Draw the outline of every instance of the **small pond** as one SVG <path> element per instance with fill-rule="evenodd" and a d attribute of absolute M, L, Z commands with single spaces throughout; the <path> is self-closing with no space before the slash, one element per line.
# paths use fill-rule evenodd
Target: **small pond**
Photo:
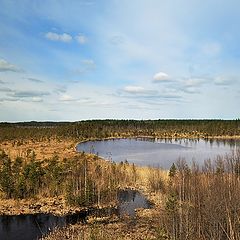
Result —
<path fill-rule="evenodd" d="M 170 139 L 161 139 L 139 138 L 135 138 L 133 139 L 120 139 L 96 141 L 90 141 L 81 143 L 77 145 L 77 151 L 82 152 L 82 151 L 99 155 L 104 158 L 110 160 L 117 162 L 126 161 L 140 165 L 159 167 L 167 169 L 180 158 L 184 158 L 189 164 L 193 160 L 201 165 L 207 159 L 215 160 L 218 155 L 223 156 L 231 152 L 240 146 L 240 140 L 216 140 L 178 139 L 174 140 Z"/>
<path fill-rule="evenodd" d="M 80 212 L 75 214 L 64 216 L 55 216 L 51 214 L 35 214 L 12 216 L 0 216 L 0 240 L 33 240 L 38 239 L 52 230 L 56 227 L 63 227 L 69 224 L 74 224 L 78 222 L 86 223 L 87 217 L 90 216 L 103 217 L 112 215 L 116 215 L 120 217 L 128 214 L 131 218 L 135 216 L 135 209 L 140 208 L 150 208 L 151 206 L 147 199 L 142 194 L 137 191 L 128 189 L 119 191 L 118 198 L 119 204 L 117 208 L 112 207 L 101 209 L 96 209 L 92 208 Z"/>

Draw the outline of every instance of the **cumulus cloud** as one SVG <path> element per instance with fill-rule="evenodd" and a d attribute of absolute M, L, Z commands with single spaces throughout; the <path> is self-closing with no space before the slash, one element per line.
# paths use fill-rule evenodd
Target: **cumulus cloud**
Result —
<path fill-rule="evenodd" d="M 65 102 L 74 101 L 77 100 L 72 97 L 72 96 L 66 94 L 62 95 L 59 99 L 59 100 Z"/>
<path fill-rule="evenodd" d="M 35 102 L 42 102 L 44 100 L 40 97 L 32 97 L 32 101 Z"/>
<path fill-rule="evenodd" d="M 101 103 L 98 101 L 96 102 L 95 100 L 88 98 L 90 97 L 76 98 L 72 96 L 67 94 L 63 94 L 59 99 L 59 101 L 64 102 L 62 103 L 67 103 L 69 102 L 73 104 L 78 104 L 82 105 L 80 104 L 87 105 L 85 104 L 90 105 Z"/>
<path fill-rule="evenodd" d="M 82 34 L 78 34 L 75 38 L 79 44 L 84 44 L 88 41 L 87 37 Z"/>
<path fill-rule="evenodd" d="M 146 93 L 150 91 L 148 90 L 147 90 L 144 88 L 140 86 L 126 86 L 123 90 L 128 93 L 135 94 L 142 93 Z"/>
<path fill-rule="evenodd" d="M 45 34 L 45 37 L 50 40 L 53 41 L 69 42 L 73 41 L 72 40 L 72 36 L 66 33 L 60 34 L 58 34 L 53 32 L 49 32 Z"/>
<path fill-rule="evenodd" d="M 0 59 L 0 72 L 5 72 L 9 71 L 12 72 L 22 72 L 22 70 L 16 66 L 10 63 L 3 59 Z"/>
<path fill-rule="evenodd" d="M 156 73 L 153 77 L 153 82 L 157 82 L 155 83 L 161 82 L 165 82 L 170 80 L 170 76 L 166 73 L 163 72 L 160 72 Z"/>

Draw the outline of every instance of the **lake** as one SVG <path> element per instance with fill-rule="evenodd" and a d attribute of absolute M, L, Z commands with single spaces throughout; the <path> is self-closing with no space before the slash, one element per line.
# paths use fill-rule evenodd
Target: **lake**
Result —
<path fill-rule="evenodd" d="M 209 158 L 213 160 L 217 158 L 217 156 L 223 156 L 230 153 L 240 146 L 240 140 L 214 140 L 192 139 L 162 139 L 140 138 L 131 138 L 127 139 L 116 139 L 112 140 L 90 141 L 79 143 L 76 148 L 78 152 L 84 152 L 96 154 L 105 159 L 116 162 L 127 161 L 138 165 L 160 167 L 167 169 L 180 158 L 184 158 L 190 164 L 193 160 L 201 165 L 205 162 L 203 161 Z"/>

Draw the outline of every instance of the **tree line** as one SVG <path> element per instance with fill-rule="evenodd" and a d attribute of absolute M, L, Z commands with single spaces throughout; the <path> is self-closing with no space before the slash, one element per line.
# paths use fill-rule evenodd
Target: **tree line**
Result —
<path fill-rule="evenodd" d="M 229 136 L 240 135 L 240 119 L 234 120 L 93 120 L 74 122 L 32 122 L 10 123 L 0 123 L 0 140 L 29 139 L 37 139 L 50 138 L 53 136 L 61 138 L 70 138 L 80 140 L 92 138 L 124 137 L 139 136 L 148 136 L 165 138 L 172 137 L 184 137 L 205 138 L 217 136 Z"/>

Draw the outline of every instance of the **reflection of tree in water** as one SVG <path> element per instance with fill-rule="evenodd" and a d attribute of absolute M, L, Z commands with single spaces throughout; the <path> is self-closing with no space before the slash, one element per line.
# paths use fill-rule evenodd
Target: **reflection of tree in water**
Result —
<path fill-rule="evenodd" d="M 1 221 L 1 226 L 0 230 L 2 228 L 4 231 L 9 232 L 11 231 L 11 227 L 13 220 L 14 222 L 14 217 L 8 216 L 1 216 L 0 219 L 1 219 L 0 223 Z"/>
<path fill-rule="evenodd" d="M 65 225 L 66 225 L 66 217 L 60 217 L 54 216 L 50 214 L 35 214 L 31 215 L 27 215 L 9 216 L 0 216 L 0 239 L 24 239 L 28 239 L 32 237 L 35 239 L 47 233 L 57 226 L 61 227 Z M 24 232 L 24 236 L 19 236 L 19 232 Z"/>
<path fill-rule="evenodd" d="M 90 153 L 93 154 L 95 153 L 94 145 L 91 145 L 90 149 Z"/>
<path fill-rule="evenodd" d="M 110 161 L 112 161 L 112 153 L 110 152 L 106 152 L 106 159 Z"/>
<path fill-rule="evenodd" d="M 132 196 L 133 194 L 132 199 L 133 203 L 134 202 L 136 195 L 136 191 L 132 191 Z"/>

